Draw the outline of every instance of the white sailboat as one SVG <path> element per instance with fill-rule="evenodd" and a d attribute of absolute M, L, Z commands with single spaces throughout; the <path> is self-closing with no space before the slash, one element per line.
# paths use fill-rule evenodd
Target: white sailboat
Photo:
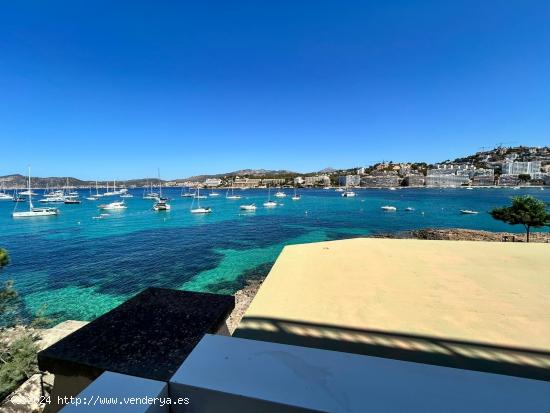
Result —
<path fill-rule="evenodd" d="M 159 194 L 153 191 L 153 187 L 151 182 L 150 186 L 150 190 L 148 193 L 144 193 L 143 198 L 144 199 L 149 199 L 156 200 L 159 196 Z"/>
<path fill-rule="evenodd" d="M 233 184 L 232 182 L 230 189 L 228 189 L 226 195 L 226 199 L 241 199 L 241 196 L 239 195 L 235 195 L 234 193 Z M 229 195 L 229 191 L 231 191 L 231 195 Z"/>
<path fill-rule="evenodd" d="M 346 190 L 340 195 L 343 197 L 355 197 L 356 195 L 357 194 L 353 191 L 349 190 L 346 187 Z"/>
<path fill-rule="evenodd" d="M 301 196 L 297 194 L 297 191 L 295 186 L 294 190 L 294 194 L 291 199 L 294 201 L 302 199 L 301 198 Z"/>
<path fill-rule="evenodd" d="M 277 193 L 276 191 L 275 197 L 279 198 L 283 198 L 287 196 L 283 191 L 278 191 Z"/>
<path fill-rule="evenodd" d="M 264 205 L 263 206 L 267 208 L 273 208 L 277 206 L 277 203 L 271 200 L 270 192 L 270 188 L 268 188 L 268 200 L 262 204 Z"/>
<path fill-rule="evenodd" d="M 160 171 L 158 172 L 159 178 L 159 195 L 153 207 L 154 211 L 168 211 L 171 209 L 171 205 L 168 203 L 168 199 L 163 197 L 162 196 L 162 182 L 160 178 Z"/>
<path fill-rule="evenodd" d="M 220 195 L 217 191 L 216 193 L 213 188 L 212 189 L 209 195 L 211 197 L 218 197 Z"/>
<path fill-rule="evenodd" d="M 16 212 L 15 209 L 11 216 L 15 218 L 22 217 L 28 217 L 51 216 L 58 215 L 60 211 L 56 208 L 46 207 L 35 208 L 32 203 L 32 195 L 33 193 L 31 189 L 31 169 L 29 165 L 28 186 L 28 190 L 26 191 L 29 195 L 28 204 L 29 202 L 29 210 L 27 211 Z M 17 203 L 16 206 L 17 209 Z"/>
<path fill-rule="evenodd" d="M 4 180 L 3 182 L 2 180 L 2 185 L 0 189 L 0 201 L 5 200 L 13 201 L 14 197 L 5 192 Z"/>
<path fill-rule="evenodd" d="M 202 214 L 211 213 L 212 209 L 209 207 L 201 207 L 200 204 L 200 189 L 201 188 L 197 187 L 197 197 L 193 199 L 191 206 L 190 212 L 194 214 Z M 197 199 L 197 207 L 193 209 L 194 200 Z"/>

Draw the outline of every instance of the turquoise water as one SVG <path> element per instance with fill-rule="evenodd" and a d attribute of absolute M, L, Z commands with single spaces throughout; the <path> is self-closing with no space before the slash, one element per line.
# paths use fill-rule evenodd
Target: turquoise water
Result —
<path fill-rule="evenodd" d="M 0 246 L 9 249 L 12 261 L 1 276 L 5 279 L 13 279 L 20 294 L 20 302 L 2 322 L 13 321 L 14 317 L 26 319 L 40 310 L 56 321 L 68 319 L 90 320 L 102 314 L 148 286 L 154 286 L 224 293 L 232 293 L 243 286 L 246 279 L 265 276 L 284 245 L 354 237 L 375 233 L 391 233 L 424 227 L 448 227 L 521 232 L 522 228 L 495 221 L 486 212 L 492 208 L 509 203 L 511 196 L 529 193 L 550 203 L 550 190 L 528 189 L 421 189 L 378 190 L 357 190 L 358 198 L 343 198 L 333 190 L 301 190 L 302 200 L 291 201 L 292 190 L 287 190 L 288 197 L 276 200 L 282 204 L 273 210 L 261 207 L 267 196 L 266 190 L 239 191 L 243 200 L 226 200 L 222 191 L 220 197 L 201 200 L 201 204 L 213 207 L 213 214 L 195 215 L 189 213 L 191 198 L 181 198 L 179 190 L 168 190 L 167 195 L 173 197 L 171 212 L 155 212 L 151 210 L 152 201 L 141 199 L 142 190 L 133 191 L 135 198 L 127 199 L 128 210 L 113 213 L 104 219 L 91 219 L 98 214 L 97 206 L 101 201 L 83 201 L 82 205 L 60 205 L 61 213 L 58 217 L 12 219 L 14 202 L 0 201 Z M 255 201 L 259 209 L 255 212 L 239 211 L 239 205 Z M 479 215 L 462 215 L 457 211 L 464 208 L 481 211 Z M 384 204 L 398 207 L 397 212 L 385 212 L 380 209 Z M 404 212 L 405 207 L 414 207 L 414 212 Z"/>

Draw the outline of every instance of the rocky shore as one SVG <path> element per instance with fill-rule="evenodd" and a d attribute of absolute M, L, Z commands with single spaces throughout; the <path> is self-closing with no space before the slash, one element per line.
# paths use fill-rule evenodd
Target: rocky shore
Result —
<path fill-rule="evenodd" d="M 445 229 L 439 229 L 428 228 L 424 229 L 411 231 L 404 234 L 403 238 L 412 238 L 426 240 L 449 240 L 501 242 L 525 242 L 526 238 L 525 234 L 520 233 L 496 232 L 455 228 Z M 550 243 L 550 232 L 532 232 L 530 236 L 530 242 Z M 396 238 L 400 238 L 398 235 Z"/>

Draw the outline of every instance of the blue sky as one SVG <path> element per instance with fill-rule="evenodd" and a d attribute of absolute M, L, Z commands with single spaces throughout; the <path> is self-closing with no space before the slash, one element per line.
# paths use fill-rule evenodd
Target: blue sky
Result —
<path fill-rule="evenodd" d="M 155 176 L 158 166 L 165 179 L 244 168 L 288 169 L 308 172 L 328 166 L 349 167 L 392 159 L 396 161 L 434 161 L 457 157 L 500 142 L 531 145 L 550 144 L 550 2 L 546 1 L 295 1 L 96 1 L 20 1 L 3 4 L 0 19 L 0 175 L 24 171 L 30 162 L 36 175 L 107 179 Z"/>

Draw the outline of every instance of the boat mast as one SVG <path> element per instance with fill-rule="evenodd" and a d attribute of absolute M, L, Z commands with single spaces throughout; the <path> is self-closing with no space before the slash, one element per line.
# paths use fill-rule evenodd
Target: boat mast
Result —
<path fill-rule="evenodd" d="M 31 167 L 29 164 L 28 171 L 28 185 L 29 203 L 29 211 L 31 212 L 33 207 L 32 203 L 32 199 L 31 182 Z"/>

